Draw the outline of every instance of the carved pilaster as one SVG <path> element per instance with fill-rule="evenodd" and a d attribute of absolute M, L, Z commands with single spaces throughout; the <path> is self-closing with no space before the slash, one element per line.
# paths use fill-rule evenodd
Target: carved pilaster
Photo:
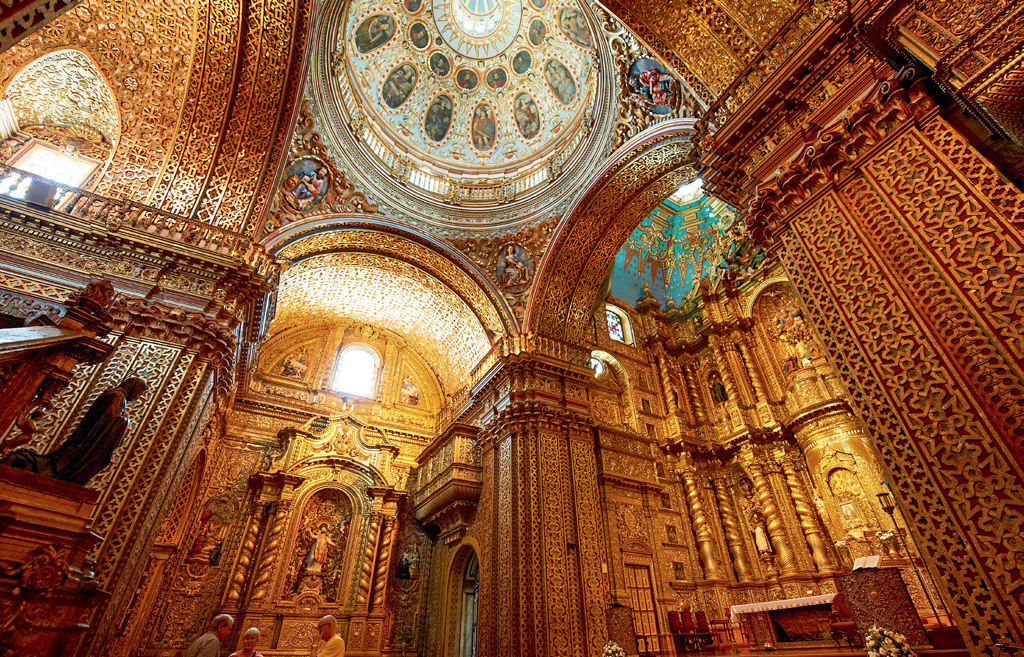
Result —
<path fill-rule="evenodd" d="M 264 547 L 261 560 L 257 569 L 251 599 L 254 602 L 262 601 L 268 596 L 272 574 L 282 547 L 284 536 L 284 530 L 292 502 L 288 500 L 280 500 L 273 503 L 271 512 L 272 517 L 266 543 Z"/>
<path fill-rule="evenodd" d="M 357 596 L 357 606 L 364 610 L 368 608 L 370 598 L 371 580 L 374 569 L 374 560 L 384 514 L 373 512 L 371 517 L 360 566 L 359 585 Z"/>
<path fill-rule="evenodd" d="M 377 556 L 377 566 L 375 570 L 371 601 L 371 609 L 379 609 L 383 607 L 393 541 L 397 518 L 393 516 L 384 516 L 383 521 L 383 526 L 380 537 L 380 543 Z"/>
<path fill-rule="evenodd" d="M 724 477 L 718 476 L 713 479 L 716 499 L 728 548 L 732 558 L 733 565 L 737 578 L 741 583 L 752 581 L 747 565 L 742 541 L 738 530 L 739 524 L 738 518 L 732 504 L 728 483 Z"/>
<path fill-rule="evenodd" d="M 261 527 L 265 519 L 266 509 L 259 501 L 253 501 L 252 510 L 241 545 L 239 555 L 228 591 L 227 598 L 228 607 L 237 607 L 244 592 L 245 585 L 248 580 L 248 572 L 257 543 Z"/>

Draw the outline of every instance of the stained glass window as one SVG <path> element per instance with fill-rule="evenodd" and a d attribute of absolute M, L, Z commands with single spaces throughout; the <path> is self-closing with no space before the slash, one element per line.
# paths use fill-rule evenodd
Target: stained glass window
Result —
<path fill-rule="evenodd" d="M 626 338 L 624 329 L 622 319 L 619 315 L 611 310 L 607 310 L 606 313 L 609 334 L 611 338 L 620 342 L 626 342 Z"/>
<path fill-rule="evenodd" d="M 339 355 L 332 388 L 336 391 L 349 393 L 364 397 L 372 397 L 375 391 L 378 365 L 375 353 L 367 347 L 359 345 L 352 345 L 344 349 Z"/>

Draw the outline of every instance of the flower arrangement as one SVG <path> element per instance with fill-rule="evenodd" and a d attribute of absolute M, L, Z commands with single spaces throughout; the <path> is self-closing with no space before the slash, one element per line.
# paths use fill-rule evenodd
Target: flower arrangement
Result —
<path fill-rule="evenodd" d="M 877 535 L 878 539 L 885 541 L 893 540 L 897 538 L 897 533 L 895 529 L 890 529 Z"/>
<path fill-rule="evenodd" d="M 611 640 L 609 640 L 603 648 L 602 657 L 626 657 L 626 653 L 618 644 Z"/>
<path fill-rule="evenodd" d="M 865 640 L 865 646 L 868 652 L 868 657 L 917 657 L 916 653 L 912 650 L 903 634 L 873 625 L 869 630 Z"/>
<path fill-rule="evenodd" d="M 770 641 L 765 641 L 764 644 L 764 650 L 769 651 L 774 651 L 774 644 Z"/>

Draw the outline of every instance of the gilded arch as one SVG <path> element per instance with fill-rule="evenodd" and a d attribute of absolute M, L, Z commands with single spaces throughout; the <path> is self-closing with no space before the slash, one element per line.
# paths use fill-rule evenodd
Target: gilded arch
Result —
<path fill-rule="evenodd" d="M 556 235 L 542 263 L 524 323 L 531 331 L 573 344 L 584 344 L 595 296 L 617 252 L 630 233 L 650 211 L 682 184 L 696 179 L 696 146 L 690 139 L 693 132 L 693 119 L 681 119 L 666 122 L 626 144 L 620 151 L 620 155 L 601 170 L 588 189 L 580 196 Z"/>

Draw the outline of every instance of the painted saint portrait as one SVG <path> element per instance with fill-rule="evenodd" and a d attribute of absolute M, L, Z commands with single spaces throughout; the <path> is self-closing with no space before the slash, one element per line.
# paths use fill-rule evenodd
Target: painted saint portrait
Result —
<path fill-rule="evenodd" d="M 530 24 L 528 35 L 529 41 L 535 46 L 540 46 L 546 36 L 547 32 L 545 24 L 541 19 L 534 19 Z"/>
<path fill-rule="evenodd" d="M 673 113 L 678 105 L 680 86 L 674 78 L 658 61 L 648 58 L 642 58 L 634 62 L 630 69 L 627 80 L 630 92 L 637 102 L 653 114 L 664 115 Z"/>
<path fill-rule="evenodd" d="M 502 246 L 497 259 L 497 276 L 503 288 L 513 290 L 522 288 L 532 282 L 533 268 L 532 256 L 526 248 L 518 244 L 507 244 Z"/>
<path fill-rule="evenodd" d="M 440 142 L 444 140 L 450 127 L 451 123 L 453 104 L 452 99 L 444 93 L 436 97 L 427 110 L 424 122 L 424 133 L 429 140 L 436 142 Z"/>
<path fill-rule="evenodd" d="M 307 368 L 308 356 L 305 347 L 298 352 L 290 354 L 283 360 L 281 367 L 280 375 L 286 377 L 300 379 L 304 378 Z"/>
<path fill-rule="evenodd" d="M 413 379 L 412 375 L 408 375 L 402 380 L 400 391 L 400 403 L 410 405 L 419 405 L 420 399 L 419 389 Z"/>
<path fill-rule="evenodd" d="M 415 14 L 419 12 L 423 4 L 422 0 L 403 0 L 402 4 L 405 10 L 411 14 Z"/>
<path fill-rule="evenodd" d="M 417 71 L 411 64 L 402 64 L 392 71 L 384 83 L 381 90 L 382 97 L 386 105 L 392 109 L 396 109 L 408 99 L 417 81 Z"/>
<path fill-rule="evenodd" d="M 475 89 L 478 85 L 478 75 L 474 70 L 465 68 L 459 70 L 456 74 L 456 81 L 459 87 L 467 91 Z"/>
<path fill-rule="evenodd" d="M 519 93 L 514 100 L 514 117 L 521 133 L 524 139 L 531 140 L 539 134 L 541 126 L 540 113 L 538 108 L 532 97 L 526 93 Z"/>
<path fill-rule="evenodd" d="M 451 69 L 451 65 L 449 59 L 443 54 L 439 52 L 434 52 L 429 59 L 429 64 L 432 71 L 439 77 L 444 77 L 448 75 Z"/>
<path fill-rule="evenodd" d="M 280 191 L 282 199 L 287 206 L 298 212 L 306 212 L 316 207 L 321 201 L 329 189 L 330 175 L 328 168 L 320 161 L 309 158 L 304 158 L 294 162 L 286 169 Z"/>
<path fill-rule="evenodd" d="M 592 45 L 592 37 L 585 16 L 579 10 L 571 8 L 565 8 L 559 14 L 559 27 L 568 38 L 579 45 L 589 49 Z"/>
<path fill-rule="evenodd" d="M 507 82 L 507 74 L 503 68 L 496 68 L 489 71 L 486 76 L 486 82 L 488 87 L 495 90 L 503 88 Z"/>
<path fill-rule="evenodd" d="M 497 127 L 494 117 L 493 109 L 488 104 L 480 104 L 475 109 L 471 120 L 470 133 L 472 144 L 475 149 L 482 152 L 491 150 L 494 146 L 497 140 Z"/>
<path fill-rule="evenodd" d="M 391 39 L 395 32 L 396 28 L 395 20 L 389 15 L 377 14 L 366 19 L 356 29 L 354 38 L 357 51 L 361 53 L 367 53 L 383 45 Z"/>
<path fill-rule="evenodd" d="M 515 55 L 512 62 L 512 67 L 516 74 L 524 74 L 530 67 L 532 62 L 532 58 L 529 52 L 530 51 L 522 50 Z"/>
<path fill-rule="evenodd" d="M 552 91 L 564 105 L 570 105 L 575 101 L 577 94 L 577 89 L 576 84 L 570 72 L 562 62 L 554 59 L 548 61 L 545 67 L 545 76 Z"/>
<path fill-rule="evenodd" d="M 421 50 L 429 46 L 430 44 L 430 39 L 426 25 L 422 22 L 417 21 L 411 25 L 409 33 L 410 39 L 414 47 Z"/>
<path fill-rule="evenodd" d="M 531 0 L 531 2 L 535 8 L 539 9 L 543 9 L 546 5 L 546 0 Z"/>

